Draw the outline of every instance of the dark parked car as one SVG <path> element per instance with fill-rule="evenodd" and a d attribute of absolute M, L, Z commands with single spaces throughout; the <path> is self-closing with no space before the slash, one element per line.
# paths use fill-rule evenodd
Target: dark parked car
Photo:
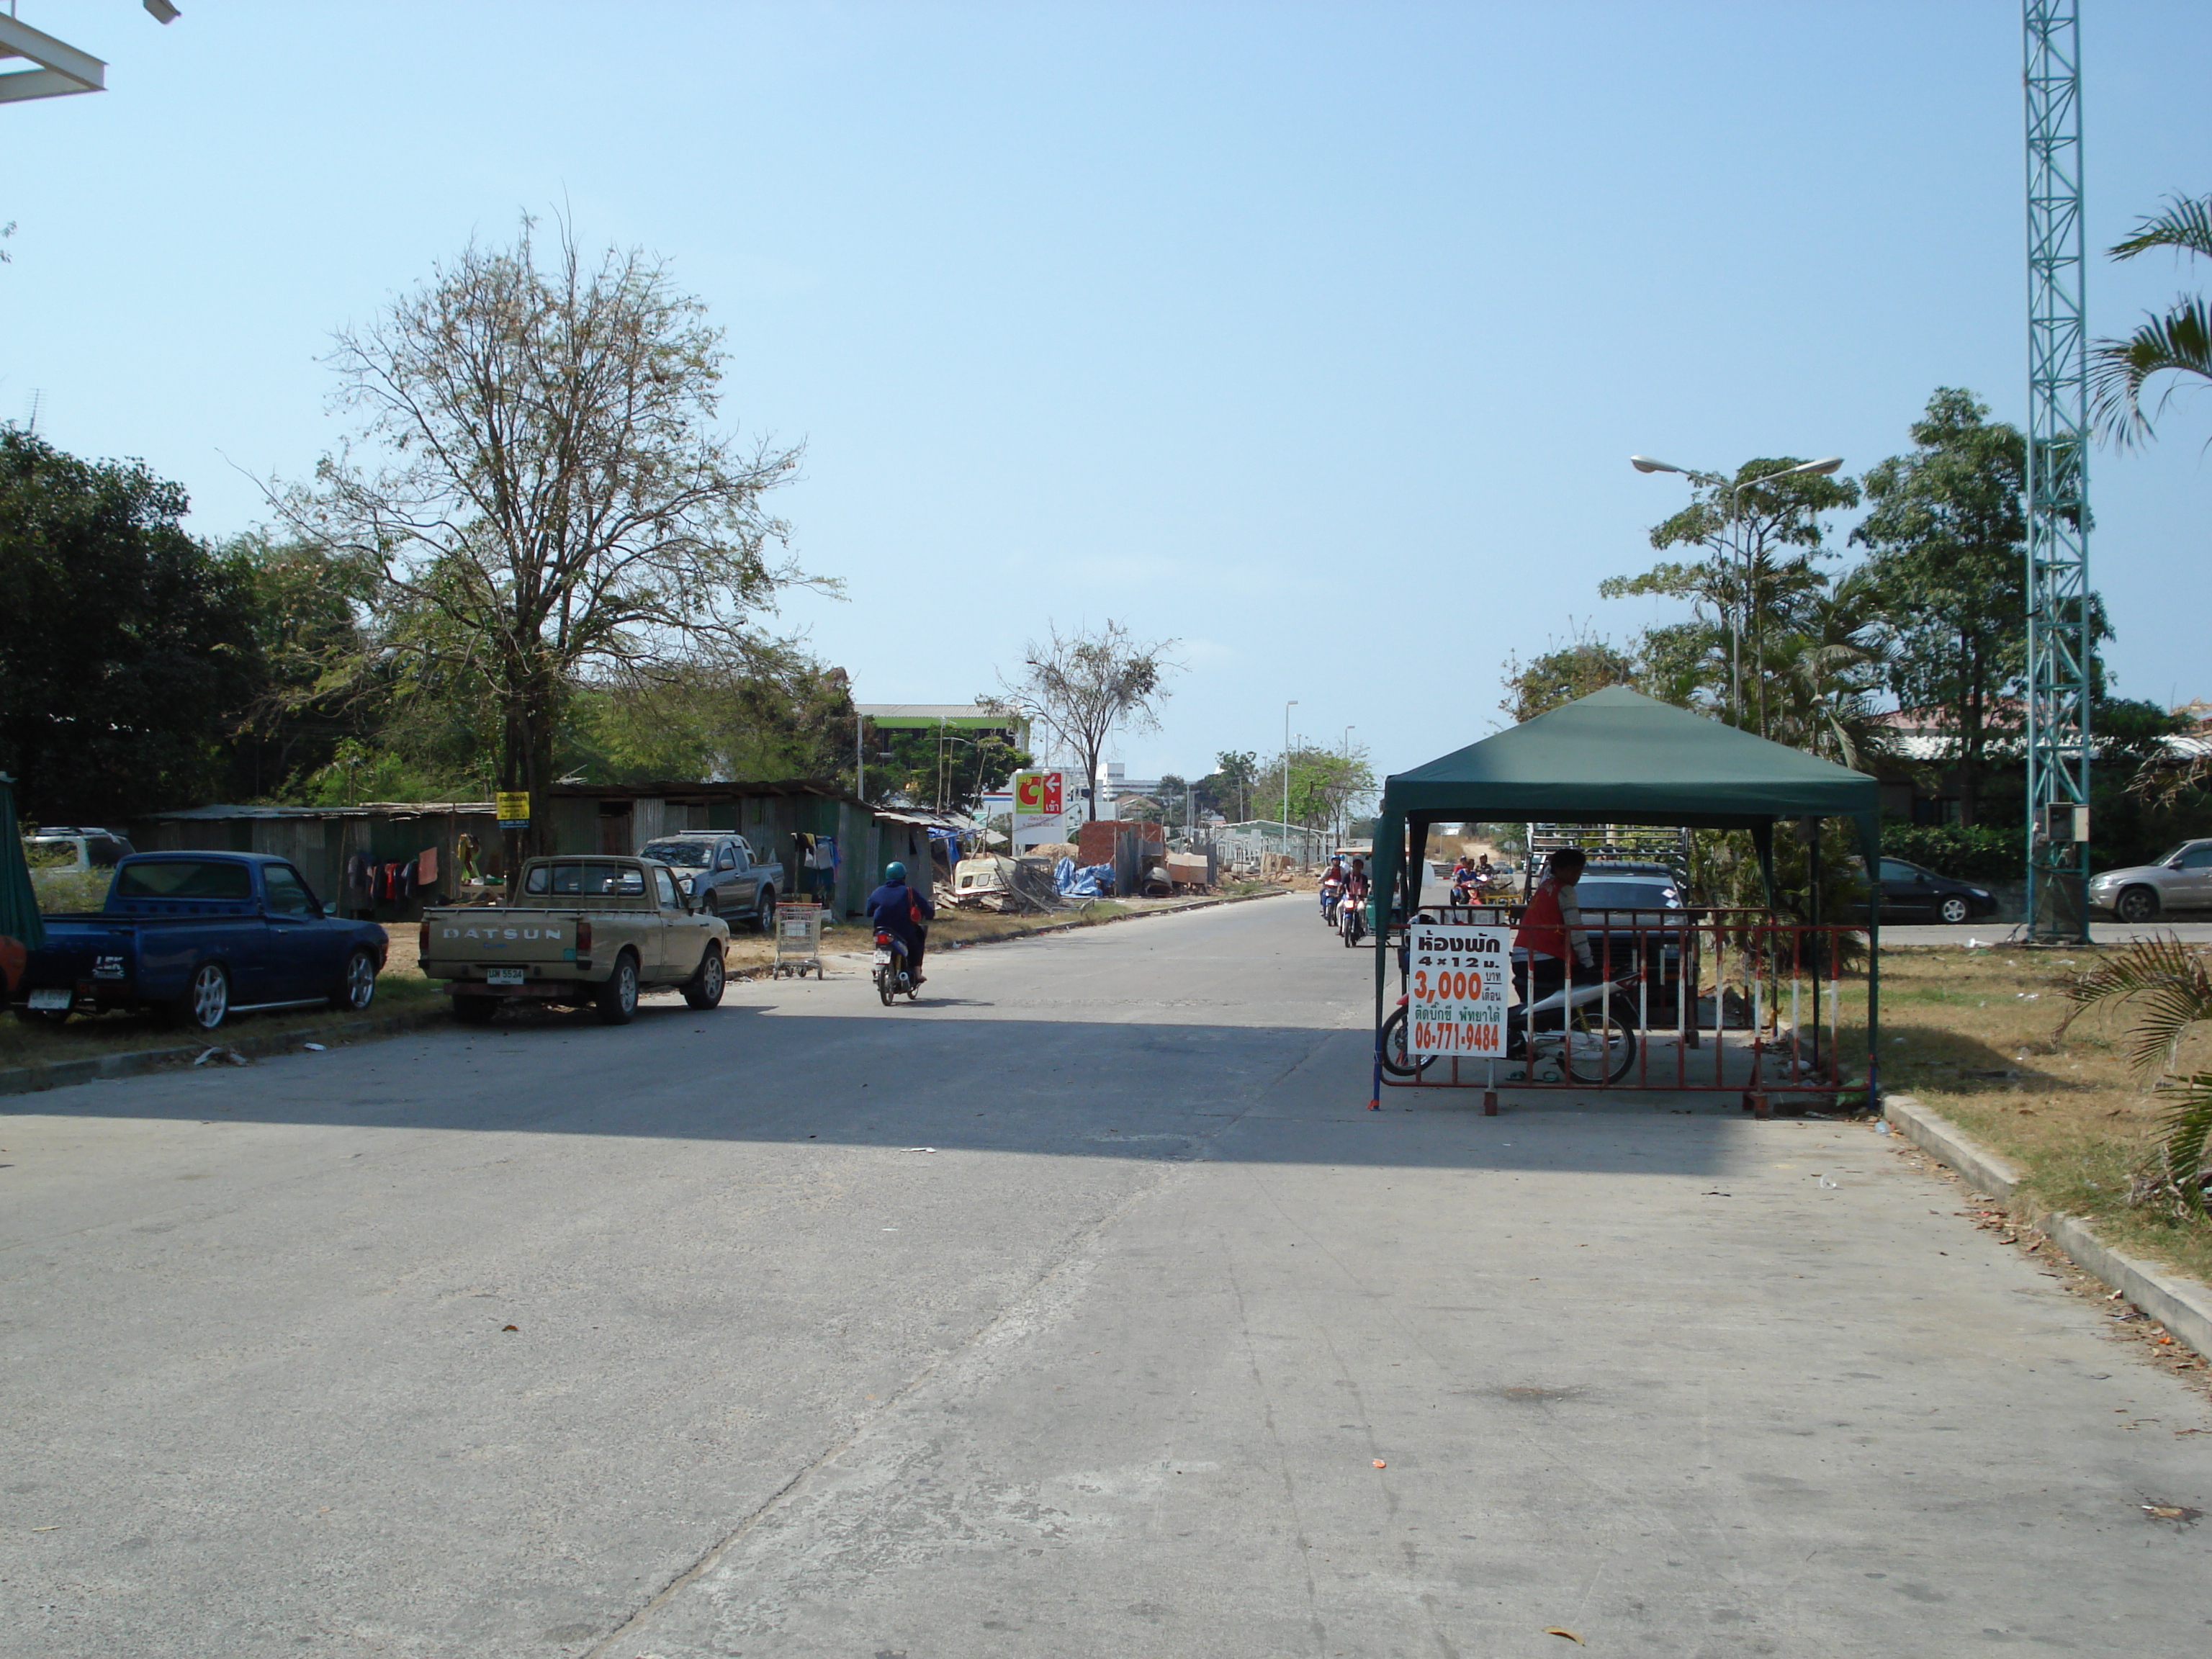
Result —
<path fill-rule="evenodd" d="M 193 852 L 132 854 L 120 860 L 102 911 L 45 917 L 46 944 L 28 955 L 19 994 L 28 1015 L 58 1023 L 73 1012 L 157 1006 L 190 1027 L 213 1030 L 232 1012 L 323 1004 L 356 1012 L 369 1007 L 389 941 L 380 925 L 329 916 L 292 865 L 265 854 Z"/>
<path fill-rule="evenodd" d="M 1995 896 L 1984 887 L 1942 876 L 1901 859 L 1885 857 L 1880 860 L 1881 901 L 1881 920 L 1887 924 L 1932 921 L 1956 925 L 1993 915 L 1998 907 Z M 1854 908 L 1863 914 L 1863 902 Z"/>

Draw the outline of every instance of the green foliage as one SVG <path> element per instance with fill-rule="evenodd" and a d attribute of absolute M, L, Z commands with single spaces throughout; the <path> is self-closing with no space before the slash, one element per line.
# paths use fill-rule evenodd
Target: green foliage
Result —
<path fill-rule="evenodd" d="M 2134 1014 L 2126 1056 L 2140 1079 L 2154 1080 L 2167 1100 L 2161 1176 L 2169 1195 L 2201 1214 L 2206 1210 L 2206 1150 L 2212 1135 L 2212 1072 L 2178 1075 L 2175 1070 L 2184 1041 L 2197 1028 L 2212 1024 L 2212 955 L 2167 937 L 2136 940 L 2108 954 L 2103 961 L 2071 981 L 2066 994 L 2073 1006 L 2058 1030 L 2061 1036 L 2081 1013 L 2100 1007 L 2125 1007 Z"/>
<path fill-rule="evenodd" d="M 1004 731 L 895 728 L 870 727 L 866 798 L 880 801 L 896 798 L 915 805 L 957 812 L 971 812 L 983 795 L 1006 788 L 1015 771 L 1034 764 L 1034 756 L 1017 747 Z"/>
<path fill-rule="evenodd" d="M 1377 786 L 1365 748 L 1354 744 L 1349 754 L 1317 746 L 1296 747 L 1289 753 L 1288 804 L 1289 823 L 1325 831 L 1339 828 L 1354 813 L 1370 802 Z M 1269 819 L 1283 811 L 1285 777 L 1283 761 L 1279 758 L 1255 780 L 1251 795 L 1254 816 Z"/>
<path fill-rule="evenodd" d="M 1957 734 L 1962 815 L 1976 823 L 1992 738 L 2009 733 L 2017 722 L 2004 701 L 2021 696 L 2026 668 L 2025 440 L 2015 427 L 1987 422 L 1988 409 L 1964 389 L 1940 388 L 1911 430 L 1915 453 L 1885 460 L 1867 473 L 1864 485 L 1875 507 L 1851 538 L 1872 550 L 1864 574 L 1877 592 L 1888 687 L 1907 708 L 1940 711 L 1943 728 Z"/>
<path fill-rule="evenodd" d="M 1640 678 L 1638 660 L 1602 639 L 1579 630 L 1569 642 L 1545 652 L 1525 665 L 1516 656 L 1509 656 L 1504 672 L 1505 697 L 1498 706 L 1516 725 L 1610 685 L 1636 685 Z"/>
<path fill-rule="evenodd" d="M 2123 447 L 2153 436 L 2153 421 L 2141 405 L 2147 383 L 2161 374 L 2174 373 L 2185 377 L 2184 384 L 2212 382 L 2212 312 L 2203 297 L 2182 295 L 2164 315 L 2149 314 L 2127 338 L 2099 340 L 2090 351 L 2094 422 L 2107 439 Z M 2128 259 L 2160 247 L 2212 259 L 2212 197 L 2200 199 L 2172 197 L 2160 211 L 2142 220 L 2130 235 L 2108 251 L 2114 259 Z M 2171 389 L 2160 401 L 2160 409 L 2173 394 Z"/>
<path fill-rule="evenodd" d="M 1886 854 L 1915 863 L 1954 879 L 1979 882 L 2017 880 L 2025 866 L 2025 825 L 1914 824 L 1891 818 L 1881 825 L 1882 849 Z"/>
<path fill-rule="evenodd" d="M 1259 759 L 1255 751 L 1221 751 L 1216 757 L 1216 769 L 1193 786 L 1198 811 L 1214 811 L 1231 822 L 1244 822 L 1256 816 L 1252 809 L 1255 782 L 1260 773 Z"/>
<path fill-rule="evenodd" d="M 0 427 L 0 763 L 17 777 L 21 810 L 46 822 L 127 820 L 135 811 L 207 800 L 224 776 L 225 738 L 266 676 L 252 586 L 238 568 L 183 532 L 185 492 L 137 463 L 88 462 L 67 455 L 27 431 Z"/>

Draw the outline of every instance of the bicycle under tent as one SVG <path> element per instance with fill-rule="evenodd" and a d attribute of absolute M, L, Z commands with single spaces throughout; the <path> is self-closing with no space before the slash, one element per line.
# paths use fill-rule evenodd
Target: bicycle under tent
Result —
<path fill-rule="evenodd" d="M 1386 781 L 1375 832 L 1374 884 L 1407 923 L 1377 939 L 1371 1109 L 1387 1087 L 1478 1089 L 1494 1115 L 1501 1091 L 1562 1090 L 1736 1094 L 1755 1115 L 1768 1116 L 1775 1096 L 1837 1101 L 1863 1091 L 1869 1106 L 1879 1102 L 1879 916 L 1870 909 L 1865 927 L 1820 916 L 1820 821 L 1849 818 L 1869 870 L 1879 862 L 1879 792 L 1875 778 L 1613 686 Z M 1522 906 L 1423 907 L 1419 902 L 1429 831 L 1437 824 L 1472 820 L 1748 831 L 1757 858 L 1765 904 L 1752 908 L 1706 906 L 1582 913 L 1594 960 L 1589 971 L 1566 962 L 1557 993 L 1513 970 L 1510 939 Z M 1792 819 L 1807 825 L 1813 868 L 1808 917 L 1782 909 L 1775 889 L 1774 829 Z M 1845 1062 L 1844 1005 L 1863 983 L 1865 1054 Z M 1866 942 L 1863 981 L 1845 976 L 1862 933 Z M 1532 990 L 1533 1020 L 1521 1007 L 1519 984 Z M 1400 995 L 1392 1005 L 1389 974 L 1396 963 Z"/>

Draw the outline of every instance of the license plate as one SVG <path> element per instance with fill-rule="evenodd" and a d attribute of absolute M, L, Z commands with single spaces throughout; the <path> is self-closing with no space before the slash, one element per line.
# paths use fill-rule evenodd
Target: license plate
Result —
<path fill-rule="evenodd" d="M 37 988 L 31 991 L 28 997 L 28 1006 L 33 1011 L 67 1011 L 73 1006 L 74 992 L 64 988 Z"/>
<path fill-rule="evenodd" d="M 893 959 L 891 953 L 879 951 L 874 953 L 873 962 L 876 966 L 889 966 Z"/>
<path fill-rule="evenodd" d="M 520 987 L 526 982 L 526 969 L 520 968 L 493 968 L 486 971 L 486 981 L 489 985 Z"/>

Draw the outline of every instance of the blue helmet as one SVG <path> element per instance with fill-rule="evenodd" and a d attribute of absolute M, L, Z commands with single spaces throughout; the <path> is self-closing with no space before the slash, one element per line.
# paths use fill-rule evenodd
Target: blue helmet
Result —
<path fill-rule="evenodd" d="M 885 878 L 887 882 L 904 882 L 907 876 L 906 868 L 902 862 L 894 860 L 888 864 L 885 869 Z"/>

